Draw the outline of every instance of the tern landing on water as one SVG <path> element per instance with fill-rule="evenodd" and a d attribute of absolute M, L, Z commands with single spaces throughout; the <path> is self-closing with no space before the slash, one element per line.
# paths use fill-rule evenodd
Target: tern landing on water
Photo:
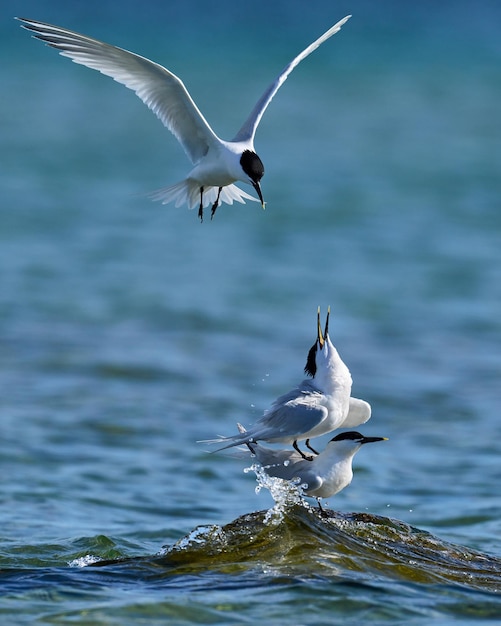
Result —
<path fill-rule="evenodd" d="M 327 315 L 324 333 L 322 333 L 319 307 L 317 315 L 317 339 L 308 354 L 305 372 L 312 378 L 303 380 L 300 384 L 289 392 L 279 397 L 268 411 L 247 431 L 238 435 L 210 440 L 204 443 L 220 443 L 225 444 L 221 449 L 261 440 L 273 443 L 291 443 L 302 456 L 307 458 L 298 448 L 297 441 L 306 439 L 306 446 L 316 453 L 309 443 L 310 438 L 326 434 L 338 428 L 349 428 L 357 426 L 368 421 L 371 415 L 371 407 L 367 402 L 351 397 L 352 379 L 350 373 L 330 339 L 328 329 L 330 308 Z"/>
<path fill-rule="evenodd" d="M 288 480 L 299 478 L 301 485 L 305 485 L 304 490 L 305 495 L 317 498 L 320 506 L 320 498 L 328 498 L 339 492 L 351 483 L 353 477 L 352 464 L 353 457 L 364 444 L 388 439 L 380 437 L 365 437 L 356 431 L 351 431 L 342 433 L 331 439 L 323 451 L 310 460 L 306 460 L 295 450 L 279 450 L 270 448 L 257 443 L 247 443 L 248 448 L 268 475 Z M 245 430 L 239 424 L 239 430 Z"/>
<path fill-rule="evenodd" d="M 212 202 L 212 217 L 220 201 L 230 204 L 234 201 L 257 200 L 233 184 L 238 181 L 251 184 L 254 188 L 263 207 L 264 203 L 260 183 L 265 170 L 262 162 L 254 150 L 254 136 L 262 116 L 273 97 L 293 69 L 319 46 L 338 31 L 351 16 L 347 16 L 338 22 L 304 50 L 287 65 L 261 96 L 251 113 L 232 141 L 223 141 L 216 135 L 195 104 L 183 83 L 178 77 L 157 63 L 125 50 L 60 27 L 19 17 L 23 27 L 33 32 L 35 37 L 46 43 L 77 63 L 99 71 L 134 91 L 176 137 L 194 166 L 185 179 L 177 184 L 154 192 L 151 197 L 164 203 L 174 202 L 176 207 L 187 204 L 190 209 L 199 206 L 199 218 L 203 219 L 203 208 Z"/>

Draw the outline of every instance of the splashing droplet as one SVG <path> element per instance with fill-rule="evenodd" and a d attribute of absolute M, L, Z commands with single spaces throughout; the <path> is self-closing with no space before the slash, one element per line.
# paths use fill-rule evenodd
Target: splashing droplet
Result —
<path fill-rule="evenodd" d="M 284 512 L 292 506 L 299 505 L 306 508 L 310 508 L 309 504 L 303 499 L 303 491 L 306 485 L 300 485 L 300 479 L 286 480 L 276 477 L 269 476 L 266 472 L 266 469 L 259 464 L 254 464 L 250 467 L 244 469 L 244 472 L 255 471 L 257 484 L 255 491 L 258 495 L 263 487 L 269 491 L 275 503 L 273 507 L 267 511 L 264 521 L 266 523 L 278 524 L 282 521 Z"/>

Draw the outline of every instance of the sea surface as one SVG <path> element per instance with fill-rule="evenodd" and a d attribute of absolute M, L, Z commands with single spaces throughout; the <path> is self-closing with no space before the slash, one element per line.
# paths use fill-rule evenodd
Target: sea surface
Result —
<path fill-rule="evenodd" d="M 405 625 L 501 623 L 501 6 L 500 2 L 300 1 L 123 1 L 4 0 L 0 9 L 0 621 L 4 624 L 140 624 Z M 195 211 L 150 202 L 147 193 L 182 179 L 191 167 L 179 144 L 133 93 L 104 76 L 70 62 L 31 38 L 12 17 L 19 15 L 65 26 L 153 58 L 180 76 L 217 134 L 231 140 L 269 81 L 303 48 L 345 14 L 354 14 L 344 28 L 293 71 L 265 113 L 255 143 L 267 171 L 261 184 L 267 204 L 224 205 L 201 224 Z M 331 306 L 330 336 L 353 374 L 353 394 L 371 403 L 373 415 L 361 432 L 389 440 L 362 449 L 355 459 L 353 484 L 323 504 L 328 514 L 284 488 L 273 496 L 245 458 L 215 453 L 196 441 L 235 433 L 237 421 L 249 427 L 273 401 L 301 380 L 308 350 L 315 340 L 317 306 L 324 316 Z"/>

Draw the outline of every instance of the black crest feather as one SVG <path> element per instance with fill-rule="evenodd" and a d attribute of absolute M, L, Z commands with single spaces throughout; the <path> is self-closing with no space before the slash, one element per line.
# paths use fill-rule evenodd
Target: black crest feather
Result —
<path fill-rule="evenodd" d="M 305 366 L 304 371 L 308 376 L 314 377 L 316 373 L 317 368 L 316 363 L 316 354 L 318 347 L 318 342 L 314 342 L 316 343 L 310 349 L 307 357 L 307 361 Z"/>

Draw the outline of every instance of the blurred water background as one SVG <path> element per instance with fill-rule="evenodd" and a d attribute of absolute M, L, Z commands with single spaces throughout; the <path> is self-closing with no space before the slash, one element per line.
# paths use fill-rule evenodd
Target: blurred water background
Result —
<path fill-rule="evenodd" d="M 501 6 L 498 2 L 296 1 L 121 1 L 4 0 L 0 9 L 0 141 L 0 475 L 1 485 L 0 582 L 2 623 L 113 624 L 151 623 L 402 624 L 497 622 L 501 619 L 500 519 L 501 231 Z M 374 413 L 363 434 L 389 437 L 389 442 L 363 450 L 355 459 L 354 484 L 327 503 L 334 510 L 397 519 L 396 544 L 402 547 L 409 537 L 434 538 L 437 558 L 450 556 L 460 571 L 454 581 L 425 579 L 434 555 L 409 556 L 407 567 L 388 563 L 377 573 L 371 566 L 371 553 L 355 566 L 340 563 L 326 573 L 319 561 L 339 552 L 323 527 L 299 517 L 285 519 L 295 547 L 311 559 L 290 569 L 284 556 L 264 551 L 238 553 L 238 565 L 217 570 L 212 552 L 189 554 L 193 571 L 170 578 L 157 561 L 152 581 L 135 569 L 69 568 L 93 559 L 148 558 L 187 535 L 181 549 L 198 542 L 196 527 L 217 528 L 274 504 L 264 489 L 256 496 L 254 474 L 242 472 L 248 462 L 222 455 L 209 455 L 197 440 L 234 432 L 237 420 L 249 426 L 273 400 L 301 379 L 308 350 L 315 338 L 316 306 L 332 308 L 331 337 L 354 376 L 353 394 L 370 402 Z M 267 169 L 262 186 L 268 209 L 253 203 L 219 207 L 214 220 L 200 224 L 194 211 L 151 203 L 143 194 L 183 179 L 190 165 L 178 143 L 132 92 L 93 71 L 74 64 L 32 39 L 12 18 L 19 15 L 65 26 L 152 58 L 180 76 L 217 134 L 230 140 L 268 83 L 295 54 L 348 12 L 354 15 L 344 28 L 296 69 L 268 109 L 257 132 L 256 148 Z M 488 583 L 471 584 L 470 550 L 494 560 Z M 247 518 L 252 537 L 256 517 Z M 375 560 L 379 542 L 371 536 Z"/>

